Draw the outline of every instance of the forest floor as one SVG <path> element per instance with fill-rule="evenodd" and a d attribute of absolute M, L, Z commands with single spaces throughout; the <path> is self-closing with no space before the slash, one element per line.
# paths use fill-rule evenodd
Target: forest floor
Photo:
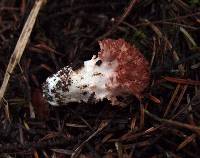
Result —
<path fill-rule="evenodd" d="M 40 10 L 25 49 L 11 76 L 0 106 L 0 157 L 49 158 L 77 157 L 84 158 L 177 158 L 200 158 L 200 152 L 200 48 L 200 0 L 192 0 L 106 0 L 47 0 Z M 122 38 L 137 47 L 149 62 L 149 68 L 151 72 L 151 80 L 149 86 L 145 91 L 146 95 L 140 103 L 137 99 L 124 108 L 110 105 L 106 100 L 96 104 L 88 103 L 75 103 L 66 106 L 54 107 L 44 101 L 41 88 L 46 78 L 63 67 L 71 64 L 78 65 L 89 59 L 99 51 L 98 41 L 107 38 L 115 39 Z M 34 0 L 0 0 L 0 83 L 3 83 L 4 76 L 10 59 L 25 23 L 35 2 Z"/>

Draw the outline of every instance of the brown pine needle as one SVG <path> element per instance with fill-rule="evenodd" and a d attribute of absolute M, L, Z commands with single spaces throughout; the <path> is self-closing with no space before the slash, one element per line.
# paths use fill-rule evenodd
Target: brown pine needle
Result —
<path fill-rule="evenodd" d="M 194 132 L 199 135 L 200 135 L 200 127 L 192 125 L 185 123 L 183 123 L 176 121 L 165 119 L 160 118 L 146 110 L 143 112 L 148 116 L 157 121 L 165 124 L 173 126 L 177 128 L 180 128 L 187 129 Z"/>
<path fill-rule="evenodd" d="M 174 48 L 173 47 L 171 43 L 167 38 L 167 37 L 163 35 L 163 34 L 159 29 L 158 27 L 153 24 L 153 23 L 146 19 L 143 21 L 147 23 L 146 24 L 150 26 L 155 33 L 156 33 L 159 38 L 164 39 L 164 40 L 166 43 L 168 48 L 170 49 Z M 174 50 L 172 52 L 173 56 L 173 60 L 176 62 L 178 62 L 180 59 L 177 52 Z M 178 64 L 178 68 L 181 73 L 182 77 L 183 76 L 185 72 L 184 65 L 180 64 L 179 66 Z"/>
<path fill-rule="evenodd" d="M 165 111 L 164 116 L 165 117 L 166 117 L 169 111 L 170 110 L 173 103 L 178 93 L 181 86 L 182 85 L 178 84 L 175 89 L 169 102 Z"/>
<path fill-rule="evenodd" d="M 179 78 L 169 77 L 165 76 L 167 77 L 164 77 L 165 80 L 171 82 L 181 84 L 194 85 L 198 85 L 199 86 L 200 85 L 200 81 L 188 79 L 183 79 Z"/>
<path fill-rule="evenodd" d="M 79 147 L 77 147 L 73 153 L 72 152 L 71 158 L 77 158 L 82 148 L 88 141 L 94 137 L 105 128 L 108 124 L 108 122 L 104 121 L 102 121 L 100 125 L 96 131 L 91 135 L 83 142 L 81 143 Z"/>
<path fill-rule="evenodd" d="M 15 48 L 13 53 L 11 57 L 6 71 L 4 75 L 4 79 L 2 85 L 0 89 L 0 102 L 1 102 L 7 88 L 10 77 L 14 70 L 16 65 L 20 62 L 21 57 L 24 51 L 31 33 L 37 17 L 40 9 L 42 5 L 47 0 L 36 0 L 34 5 L 25 24 L 18 40 Z"/>
<path fill-rule="evenodd" d="M 177 151 L 182 149 L 183 148 L 191 142 L 196 138 L 196 134 L 193 134 L 187 137 L 186 138 L 177 148 L 176 151 L 177 149 Z"/>

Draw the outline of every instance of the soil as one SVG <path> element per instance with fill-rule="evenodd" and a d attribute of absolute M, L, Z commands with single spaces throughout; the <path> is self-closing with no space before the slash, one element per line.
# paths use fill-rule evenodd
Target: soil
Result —
<path fill-rule="evenodd" d="M 0 107 L 0 157 L 24 157 L 45 158 L 52 157 L 61 158 L 65 157 L 96 158 L 169 158 L 198 158 L 200 154 L 200 93 L 199 89 L 200 83 L 200 49 L 199 45 L 200 33 L 200 0 L 194 0 L 123 0 L 100 0 L 48 0 L 41 9 L 22 57 L 11 76 L 5 95 Z M 65 66 L 70 65 L 75 69 L 80 67 L 84 61 L 89 59 L 99 51 L 98 41 L 107 38 L 117 39 L 122 38 L 128 42 L 135 45 L 150 63 L 151 79 L 149 86 L 144 90 L 144 98 L 140 101 L 132 96 L 125 107 L 112 106 L 106 99 L 96 104 L 92 102 L 86 103 L 74 103 L 64 106 L 55 107 L 50 105 L 44 100 L 41 88 L 46 78 Z M 0 83 L 2 83 L 9 61 L 26 20 L 35 2 L 34 0 L 0 0 Z"/>

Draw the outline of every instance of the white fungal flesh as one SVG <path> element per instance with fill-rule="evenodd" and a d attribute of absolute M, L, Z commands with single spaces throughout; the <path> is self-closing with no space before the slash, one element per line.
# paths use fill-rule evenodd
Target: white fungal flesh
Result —
<path fill-rule="evenodd" d="M 77 70 L 73 71 L 71 67 L 66 67 L 62 69 L 52 76 L 48 78 L 47 79 L 44 85 L 43 89 L 44 95 L 48 102 L 52 105 L 57 106 L 61 104 L 66 104 L 70 102 L 87 102 L 91 99 L 92 99 L 96 102 L 105 98 L 110 99 L 108 98 L 112 98 L 112 94 L 110 90 L 109 91 L 109 87 L 117 87 L 116 77 L 116 73 L 115 71 L 118 65 L 117 66 L 117 61 L 107 62 L 103 62 L 99 64 L 96 63 L 101 59 L 99 57 L 93 56 L 94 57 L 90 60 L 84 62 L 84 66 Z"/>

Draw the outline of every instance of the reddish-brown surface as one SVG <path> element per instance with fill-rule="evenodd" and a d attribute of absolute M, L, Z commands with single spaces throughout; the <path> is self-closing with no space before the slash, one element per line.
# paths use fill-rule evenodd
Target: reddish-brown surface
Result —
<path fill-rule="evenodd" d="M 49 108 L 47 103 L 43 97 L 43 95 L 41 89 L 37 88 L 34 88 L 32 91 L 31 99 L 32 97 L 31 101 L 35 111 L 36 116 L 40 118 L 41 119 L 47 119 L 49 114 L 49 109 L 47 108 Z"/>
<path fill-rule="evenodd" d="M 19 64 L 11 75 L 8 88 L 4 98 L 5 103 L 0 107 L 0 157 L 34 158 L 53 157 L 71 157 L 71 152 L 77 152 L 77 157 L 84 158 L 133 158 L 199 158 L 200 152 L 200 93 L 199 89 L 200 73 L 200 59 L 199 42 L 200 36 L 199 21 L 200 17 L 199 10 L 199 2 L 192 0 L 141 0 L 130 9 L 135 0 L 100 0 L 49 0 L 41 9 L 31 36 Z M 149 85 L 141 102 L 132 101 L 133 97 L 125 99 L 128 103 L 126 107 L 111 106 L 106 100 L 95 104 L 74 103 L 68 106 L 57 107 L 49 106 L 46 113 L 40 90 L 46 78 L 70 63 L 77 69 L 85 61 L 90 59 L 99 49 L 97 41 L 108 38 L 116 39 L 121 38 L 136 45 L 150 63 L 151 79 Z M 25 22 L 36 0 L 0 0 L 0 80 L 1 84 L 10 58 Z M 29 107 L 31 100 L 37 118 L 31 118 Z M 185 76 L 180 73 L 178 67 L 181 63 L 184 67 Z M 102 125 L 105 121 L 109 124 L 102 130 Z M 178 61 L 174 60 L 176 56 L 180 57 Z M 46 120 L 40 119 L 41 114 Z"/>
<path fill-rule="evenodd" d="M 137 98 L 141 98 L 142 97 L 142 93 L 147 86 L 148 86 L 150 77 L 149 64 L 148 62 L 141 53 L 134 45 L 132 46 L 127 42 L 123 39 L 114 40 L 110 39 L 99 41 L 101 49 L 101 52 L 99 52 L 99 55 L 102 60 L 111 61 L 117 59 L 118 62 L 118 66 L 116 71 L 118 75 L 117 76 L 117 81 L 119 82 L 120 88 L 125 89 L 132 92 L 132 94 L 136 96 Z"/>

